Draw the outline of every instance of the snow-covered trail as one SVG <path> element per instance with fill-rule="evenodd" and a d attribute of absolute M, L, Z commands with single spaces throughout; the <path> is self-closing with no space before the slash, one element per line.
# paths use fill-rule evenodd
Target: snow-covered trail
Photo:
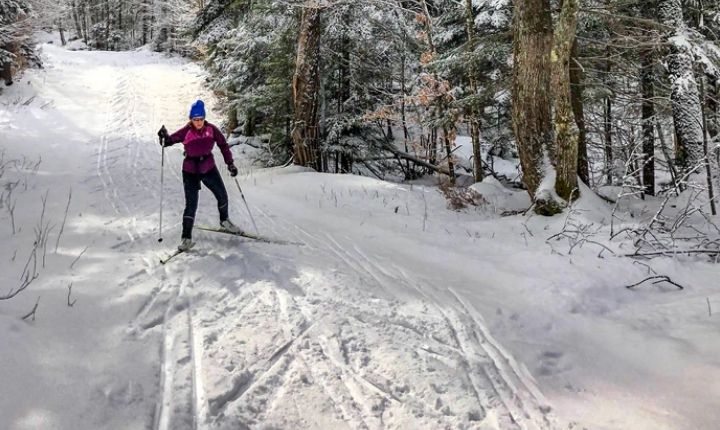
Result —
<path fill-rule="evenodd" d="M 147 53 L 105 53 L 71 52 L 45 45 L 45 71 L 32 71 L 17 85 L 8 89 L 0 118 L 2 125 L 3 173 L 9 184 L 17 183 L 11 194 L 4 194 L 8 209 L 14 200 L 15 216 L 3 213 L 3 224 L 15 217 L 17 233 L 5 228 L 2 233 L 4 255 L 13 255 L 3 262 L 3 291 L 17 286 L 40 219 L 42 195 L 48 193 L 44 218 L 54 237 L 59 231 L 69 198 L 70 204 L 61 240 L 52 239 L 36 279 L 26 292 L 3 305 L 3 335 L 3 361 L 0 372 L 3 383 L 1 428 L 19 429 L 24 428 L 148 428 L 156 415 L 160 353 L 157 339 L 135 340 L 127 326 L 152 288 L 159 288 L 162 281 L 156 278 L 148 251 L 158 212 L 159 147 L 153 144 L 157 124 L 166 118 L 183 118 L 184 107 L 176 101 L 179 97 L 190 99 L 206 93 L 200 89 L 200 69 L 187 64 Z M 41 298 L 35 327 L 26 327 L 16 319 L 28 311 L 37 297 Z M 169 158 L 169 182 L 177 182 L 177 159 Z M 139 282 L 149 290 L 135 294 L 123 294 Z M 39 166 L 33 171 L 27 168 L 31 161 Z"/>
<path fill-rule="evenodd" d="M 0 109 L 1 144 L 8 158 L 43 159 L 36 175 L 24 163 L 7 174 L 28 184 L 16 198 L 19 232 L 1 229 L 4 252 L 2 285 L 14 285 L 25 261 L 43 193 L 49 189 L 48 210 L 57 231 L 72 187 L 71 209 L 57 254 L 49 247 L 47 264 L 29 290 L 10 302 L 0 302 L 0 380 L 5 388 L 0 389 L 0 428 L 102 429 L 561 429 L 566 428 L 709 429 L 717 419 L 718 386 L 699 381 L 719 375 L 718 344 L 693 342 L 712 335 L 712 328 L 695 315 L 696 301 L 704 306 L 708 288 L 688 293 L 681 308 L 674 297 L 628 296 L 624 288 L 608 294 L 608 285 L 622 285 L 646 269 L 625 261 L 596 259 L 596 251 L 550 255 L 544 240 L 550 227 L 545 220 L 491 219 L 482 210 L 459 213 L 445 210 L 445 199 L 431 187 L 396 185 L 356 176 L 315 174 L 294 168 L 251 170 L 238 147 L 232 149 L 241 168 L 239 180 L 261 234 L 299 242 L 303 245 L 272 245 L 216 233 L 195 231 L 196 249 L 163 267 L 158 261 L 178 243 L 183 201 L 178 147 L 166 149 L 163 243 L 158 244 L 160 152 L 155 132 L 164 123 L 171 131 L 183 125 L 191 101 L 206 99 L 210 122 L 218 117 L 198 66 L 146 52 L 71 52 L 45 45 L 46 70 L 32 72 L 2 97 L 10 103 Z M 231 201 L 230 216 L 246 229 L 253 228 L 233 179 L 224 176 Z M 197 223 L 215 225 L 217 216 L 214 198 L 203 189 Z M 694 330 L 692 340 L 645 337 L 666 330 Z M 42 298 L 36 321 L 29 325 L 16 319 L 32 307 L 38 293 Z M 716 269 L 696 266 L 676 272 L 694 271 L 701 285 Z M 649 353 L 664 359 L 644 370 L 644 356 Z M 69 282 L 76 305 L 66 305 Z M 670 325 L 671 314 L 685 325 Z M 3 225 L 10 217 L 0 210 Z"/>
<path fill-rule="evenodd" d="M 380 261 L 362 247 L 363 240 L 338 236 L 322 222 L 302 226 L 291 218 L 277 217 L 287 204 L 257 184 L 281 181 L 292 171 L 273 171 L 257 174 L 245 167 L 243 182 L 262 233 L 304 242 L 304 246 L 263 244 L 222 235 L 196 233 L 197 250 L 162 267 L 157 259 L 177 241 L 182 203 L 179 150 L 167 150 L 164 245 L 157 245 L 159 152 L 154 133 L 163 122 L 172 130 L 182 125 L 187 105 L 198 96 L 213 101 L 196 66 L 144 52 L 125 53 L 71 52 L 45 45 L 46 71 L 29 73 L 39 101 L 12 105 L 9 126 L 34 149 L 8 142 L 11 153 L 32 156 L 43 153 L 44 175 L 36 179 L 36 188 L 73 185 L 72 211 L 65 237 L 68 259 L 87 242 L 87 252 L 70 271 L 60 262 L 46 269 L 35 289 L 59 296 L 63 293 L 52 281 L 72 280 L 78 304 L 52 322 L 61 325 L 82 311 L 88 319 L 76 335 L 96 332 L 94 344 L 114 359 L 85 359 L 92 346 L 78 356 L 68 338 L 56 344 L 62 358 L 51 364 L 73 362 L 72 370 L 57 369 L 75 395 L 66 401 L 60 396 L 39 396 L 39 403 L 29 402 L 23 393 L 2 407 L 6 427 L 175 429 L 218 428 L 552 428 L 549 409 L 527 372 L 495 342 L 480 315 L 457 296 L 440 297 L 443 291 L 415 276 L 412 268 Z M 203 192 L 198 219 L 214 224 L 216 216 L 213 197 Z M 248 228 L 236 187 L 228 177 L 225 182 L 232 196 L 232 215 Z M 23 338 L 36 336 L 26 327 L 11 341 L 18 358 L 33 351 Z M 320 219 L 322 211 L 311 201 L 290 208 Z M 62 207 L 62 194 L 53 190 L 52 214 Z M 377 187 L 379 183 L 358 178 L 351 185 Z M 48 321 L 41 310 L 36 325 Z"/>

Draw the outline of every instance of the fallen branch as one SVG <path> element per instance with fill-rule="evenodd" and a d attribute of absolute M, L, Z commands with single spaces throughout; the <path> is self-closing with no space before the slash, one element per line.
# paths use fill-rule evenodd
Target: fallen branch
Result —
<path fill-rule="evenodd" d="M 659 276 L 654 276 L 646 278 L 639 282 L 631 285 L 626 286 L 627 289 L 631 289 L 645 282 L 654 280 L 656 280 L 652 282 L 653 285 L 665 282 L 669 283 L 677 287 L 678 289 L 683 290 L 684 288 L 683 286 L 671 280 L 668 276 L 661 275 Z"/>
<path fill-rule="evenodd" d="M 657 274 L 657 272 L 649 265 L 643 262 L 635 260 L 634 262 L 633 260 L 633 264 L 639 264 L 644 266 L 648 269 L 648 273 L 649 275 L 652 271 L 653 274 Z"/>
<path fill-rule="evenodd" d="M 642 256 L 647 256 L 664 255 L 668 256 L 676 254 L 702 254 L 715 255 L 720 254 L 720 250 L 700 249 L 702 250 L 677 250 L 657 251 L 653 252 L 637 253 L 625 254 L 623 255 L 629 257 Z"/>
<path fill-rule="evenodd" d="M 451 173 L 445 168 L 435 165 L 424 160 L 418 158 L 412 155 L 396 149 L 389 146 L 384 146 L 383 149 L 393 153 L 398 157 L 412 162 L 418 165 L 425 167 L 429 169 L 446 175 L 451 177 Z"/>

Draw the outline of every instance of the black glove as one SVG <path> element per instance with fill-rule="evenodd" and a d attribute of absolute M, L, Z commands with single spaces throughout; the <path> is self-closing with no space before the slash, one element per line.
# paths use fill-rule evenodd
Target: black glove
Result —
<path fill-rule="evenodd" d="M 165 147 L 166 146 L 170 146 L 173 144 L 170 140 L 170 136 L 167 130 L 164 125 L 163 125 L 157 134 L 158 134 L 160 145 Z"/>
<path fill-rule="evenodd" d="M 233 164 L 228 165 L 228 167 L 230 174 L 230 176 L 233 177 L 237 176 L 238 172 L 238 171 L 237 167 Z"/>

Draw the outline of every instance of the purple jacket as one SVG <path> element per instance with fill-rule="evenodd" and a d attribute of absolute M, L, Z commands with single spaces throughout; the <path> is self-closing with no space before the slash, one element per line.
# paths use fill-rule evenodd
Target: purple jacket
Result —
<path fill-rule="evenodd" d="M 216 142 L 223 156 L 225 162 L 228 166 L 233 164 L 233 157 L 225 138 L 220 130 L 214 125 L 206 121 L 204 125 L 200 130 L 196 130 L 190 123 L 171 135 L 169 140 L 172 144 L 182 142 L 184 146 L 185 159 L 182 168 L 184 172 L 193 173 L 206 173 L 216 167 L 212 152 L 213 147 Z"/>

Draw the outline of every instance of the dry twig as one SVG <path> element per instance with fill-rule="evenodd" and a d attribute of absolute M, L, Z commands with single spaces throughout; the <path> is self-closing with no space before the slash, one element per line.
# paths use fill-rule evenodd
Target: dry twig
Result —
<path fill-rule="evenodd" d="M 22 320 L 25 320 L 31 317 L 32 317 L 32 321 L 35 321 L 36 311 L 37 311 L 40 299 L 40 297 L 39 295 L 34 306 L 30 312 L 24 316 L 23 315 Z"/>
<path fill-rule="evenodd" d="M 68 287 L 67 304 L 69 307 L 73 307 L 77 300 L 75 299 L 74 298 L 71 302 L 71 295 L 73 283 L 71 281 Z"/>
<path fill-rule="evenodd" d="M 627 289 L 631 289 L 644 283 L 645 282 L 652 281 L 652 284 L 655 285 L 664 282 L 670 283 L 682 291 L 684 288 L 683 286 L 671 280 L 668 276 L 662 275 L 653 276 L 646 278 L 641 281 L 631 285 L 626 286 Z"/>

